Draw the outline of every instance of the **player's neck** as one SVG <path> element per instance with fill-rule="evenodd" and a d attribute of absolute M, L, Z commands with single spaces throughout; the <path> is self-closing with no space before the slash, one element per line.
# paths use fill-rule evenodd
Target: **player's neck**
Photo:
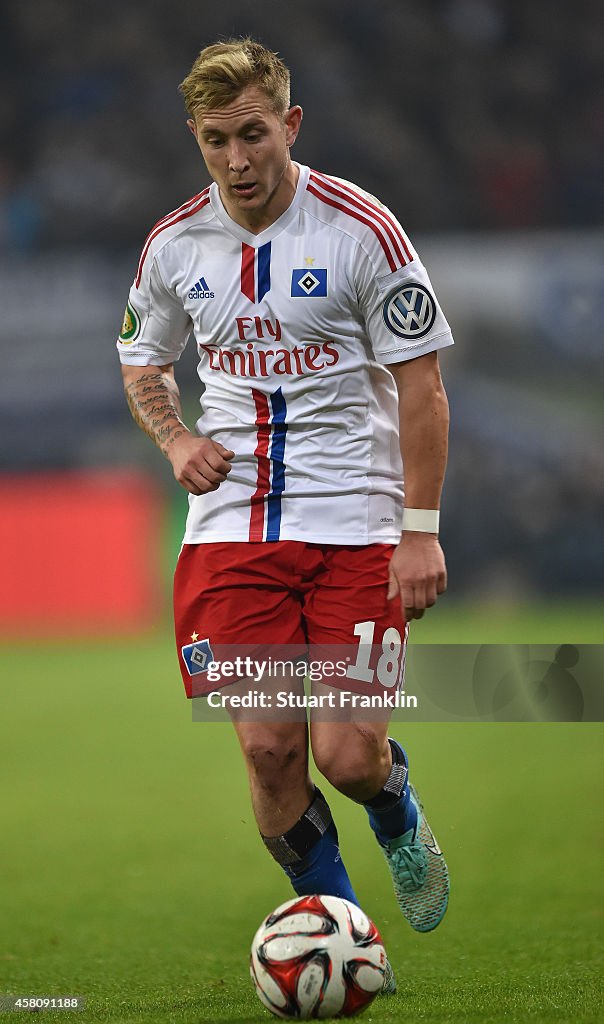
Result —
<path fill-rule="evenodd" d="M 299 166 L 293 163 L 290 158 L 283 175 L 277 186 L 266 202 L 256 209 L 245 210 L 232 203 L 220 192 L 221 202 L 230 218 L 237 224 L 253 234 L 258 234 L 270 227 L 289 208 L 295 197 L 299 176 Z"/>

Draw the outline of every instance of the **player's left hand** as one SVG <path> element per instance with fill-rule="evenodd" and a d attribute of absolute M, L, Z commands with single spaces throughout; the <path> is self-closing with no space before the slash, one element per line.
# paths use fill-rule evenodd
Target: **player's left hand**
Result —
<path fill-rule="evenodd" d="M 399 594 L 405 620 L 419 619 L 423 616 L 426 609 L 434 605 L 438 595 L 445 591 L 447 584 L 447 575 L 444 555 L 436 534 L 405 531 L 402 540 L 394 550 L 389 566 L 389 583 L 387 596 L 390 601 Z"/>

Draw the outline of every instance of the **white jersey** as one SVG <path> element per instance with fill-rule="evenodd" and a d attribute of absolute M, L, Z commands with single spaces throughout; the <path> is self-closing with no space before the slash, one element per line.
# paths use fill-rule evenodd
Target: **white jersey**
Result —
<path fill-rule="evenodd" d="M 197 432 L 236 452 L 228 478 L 216 491 L 190 498 L 184 542 L 297 540 L 329 544 L 399 543 L 403 503 L 403 472 L 398 436 L 397 386 L 387 366 L 453 344 L 450 329 L 432 291 L 428 275 L 402 229 L 389 210 L 358 187 L 301 166 L 295 196 L 289 208 L 266 230 L 254 235 L 228 217 L 215 183 L 157 223 L 145 242 L 117 346 L 123 363 L 142 366 L 168 364 L 178 360 L 192 331 L 200 358 L 198 372 L 204 386 Z"/>

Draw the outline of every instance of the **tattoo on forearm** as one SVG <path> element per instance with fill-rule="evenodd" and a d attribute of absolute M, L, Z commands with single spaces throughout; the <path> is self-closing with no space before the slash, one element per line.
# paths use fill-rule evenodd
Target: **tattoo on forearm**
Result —
<path fill-rule="evenodd" d="M 167 447 L 188 430 L 182 420 L 178 391 L 175 385 L 171 386 L 162 373 L 145 376 L 126 385 L 125 392 L 130 411 L 135 421 L 165 454 Z"/>

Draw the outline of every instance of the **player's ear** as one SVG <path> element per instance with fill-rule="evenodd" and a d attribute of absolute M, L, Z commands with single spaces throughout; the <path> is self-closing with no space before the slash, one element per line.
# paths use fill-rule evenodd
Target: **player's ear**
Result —
<path fill-rule="evenodd" d="M 186 122 L 187 126 L 197 141 L 197 128 L 196 123 L 193 119 L 189 118 Z"/>
<path fill-rule="evenodd" d="M 286 137 L 286 142 L 288 147 L 292 146 L 295 141 L 300 129 L 303 113 L 301 106 L 295 105 L 288 110 L 285 115 Z"/>

